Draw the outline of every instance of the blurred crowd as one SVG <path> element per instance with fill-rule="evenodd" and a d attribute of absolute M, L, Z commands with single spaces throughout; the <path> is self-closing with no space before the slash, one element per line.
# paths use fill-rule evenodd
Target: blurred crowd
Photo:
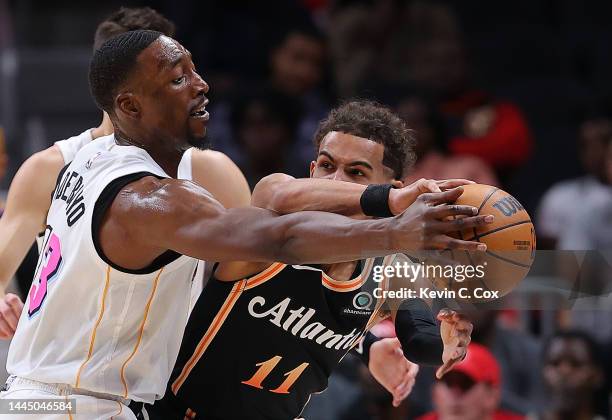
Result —
<path fill-rule="evenodd" d="M 214 149 L 224 152 L 238 164 L 252 188 L 261 178 L 276 171 L 305 178 L 314 155 L 313 136 L 318 124 L 333 106 L 352 97 L 374 99 L 393 108 L 417 134 L 417 164 L 405 181 L 423 178 L 465 178 L 506 189 L 522 202 L 534 218 L 540 250 L 600 250 L 590 274 L 583 271 L 575 278 L 598 282 L 601 298 L 582 311 L 555 311 L 550 329 L 537 326 L 547 316 L 543 311 L 479 310 L 469 314 L 475 326 L 469 357 L 461 366 L 437 382 L 431 369 L 421 368 L 413 394 L 398 408 L 391 408 L 391 398 L 354 359 L 347 357 L 326 392 L 313 398 L 304 416 L 309 419 L 514 419 L 571 420 L 610 418 L 611 392 L 609 351 L 612 347 L 612 303 L 609 298 L 612 275 L 612 88 L 609 76 L 612 69 L 612 5 L 604 1 L 520 1 L 512 2 L 408 0 L 274 0 L 254 2 L 212 0 L 179 2 L 161 0 L 149 3 L 177 24 L 177 38 L 191 51 L 199 71 L 211 86 L 209 138 Z M 86 60 L 69 58 L 89 56 L 96 22 L 120 5 L 141 6 L 140 2 L 111 2 L 96 6 L 0 0 L 0 187 L 7 188 L 20 162 L 33 152 L 93 125 L 98 114 L 91 100 L 87 106 Z M 39 72 L 43 69 L 56 77 L 49 81 Z M 27 266 L 18 274 L 30 281 Z M 57 53 L 48 62 L 44 50 Z M 65 94 L 67 105 L 55 99 Z"/>

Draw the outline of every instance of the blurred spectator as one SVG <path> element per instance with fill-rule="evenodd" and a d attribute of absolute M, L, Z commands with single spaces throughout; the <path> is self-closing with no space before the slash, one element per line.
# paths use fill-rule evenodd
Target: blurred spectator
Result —
<path fill-rule="evenodd" d="M 413 51 L 409 54 L 412 60 L 412 76 L 415 82 L 431 90 L 440 102 L 440 110 L 447 120 L 449 131 L 448 149 L 451 153 L 461 155 L 471 155 L 479 157 L 492 166 L 502 178 L 507 176 L 515 169 L 525 163 L 530 156 L 533 143 L 532 135 L 524 116 L 516 104 L 496 99 L 489 93 L 473 87 L 470 80 L 470 71 L 465 47 L 461 41 L 461 33 L 456 36 L 432 39 L 416 45 Z"/>
<path fill-rule="evenodd" d="M 302 25 L 291 29 L 281 34 L 271 51 L 269 61 L 270 70 L 269 81 L 272 89 L 291 97 L 300 103 L 302 110 L 302 114 L 297 130 L 297 151 L 301 161 L 306 163 L 310 161 L 312 156 L 312 135 L 316 131 L 319 121 L 325 117 L 330 107 L 329 98 L 323 93 L 322 86 L 325 78 L 327 58 L 327 49 L 325 36 L 312 25 Z"/>
<path fill-rule="evenodd" d="M 599 143 L 592 138 L 594 150 L 584 153 L 591 156 L 587 159 L 593 170 L 590 180 L 592 187 L 581 189 L 575 185 L 573 190 L 576 195 L 564 201 L 563 205 L 571 209 L 575 216 L 565 221 L 559 245 L 560 249 L 587 250 L 612 250 L 612 125 L 611 121 L 606 121 L 606 129 L 600 134 Z M 595 174 L 599 175 L 597 179 L 594 178 Z M 579 202 L 580 206 L 572 205 Z"/>
<path fill-rule="evenodd" d="M 501 371 L 501 375 L 504 379 L 501 388 L 501 408 L 514 412 L 525 414 L 537 408 L 541 391 L 541 385 L 539 376 L 540 348 L 538 341 L 527 333 L 503 326 L 499 319 L 500 311 L 479 309 L 461 311 L 473 322 L 472 342 L 485 346 L 495 357 Z M 431 410 L 427 391 L 431 386 L 434 379 L 434 369 L 422 368 L 419 372 L 415 386 L 409 398 L 417 413 L 422 413 Z"/>
<path fill-rule="evenodd" d="M 606 120 L 606 130 L 600 134 L 600 139 L 593 138 L 592 152 L 583 152 L 591 157 L 587 160 L 593 167 L 591 174 L 599 173 L 599 179 L 591 175 L 589 183 L 583 183 L 592 186 L 580 189 L 580 186 L 569 184 L 568 189 L 574 196 L 565 201 L 564 206 L 570 209 L 568 220 L 563 223 L 558 248 L 565 250 L 588 250 L 577 258 L 571 258 L 565 253 L 559 256 L 559 269 L 562 276 L 573 282 L 572 310 L 569 314 L 569 326 L 578 326 L 603 342 L 612 340 L 612 324 L 609 312 L 612 304 L 612 123 Z M 607 146 L 600 148 L 602 138 Z M 577 207 L 574 203 L 581 203 Z M 599 180 L 604 179 L 605 184 Z"/>
<path fill-rule="evenodd" d="M 448 6 L 440 2 L 382 0 L 375 2 L 354 2 L 333 14 L 330 30 L 331 47 L 336 71 L 336 79 L 342 96 L 353 96 L 381 83 L 398 85 L 412 82 L 432 92 L 440 104 L 440 110 L 449 123 L 449 138 L 448 149 L 452 154 L 469 155 L 480 157 L 497 171 L 498 175 L 506 176 L 519 167 L 530 157 L 533 141 L 527 122 L 517 105 L 496 99 L 490 94 L 473 86 L 472 75 L 457 18 Z"/>
<path fill-rule="evenodd" d="M 416 150 L 417 158 L 416 164 L 404 181 L 406 183 L 411 183 L 421 178 L 441 179 L 462 178 L 469 179 L 482 184 L 497 185 L 498 181 L 492 169 L 480 159 L 474 156 L 450 156 L 445 152 L 446 138 L 446 130 L 444 120 L 428 102 L 416 96 L 407 97 L 400 101 L 396 108 L 397 112 L 405 121 L 408 126 L 416 132 L 417 144 Z"/>
<path fill-rule="evenodd" d="M 381 83 L 399 85 L 405 85 L 410 79 L 410 65 L 409 52 L 416 43 L 435 37 L 453 36 L 457 31 L 457 23 L 449 8 L 439 2 L 418 0 L 407 1 L 399 0 L 353 1 L 337 1 L 332 13 L 329 26 L 330 46 L 334 68 L 335 80 L 341 96 L 347 98 L 361 95 L 370 87 Z"/>
<path fill-rule="evenodd" d="M 359 364 L 358 368 L 359 382 L 361 393 L 347 409 L 339 415 L 338 420 L 368 420 L 372 419 L 383 420 L 405 420 L 409 414 L 409 406 L 407 402 L 403 401 L 398 408 L 392 406 L 392 395 L 387 391 L 374 379 L 365 366 Z"/>
<path fill-rule="evenodd" d="M 286 98 L 296 104 L 293 108 L 299 109 L 292 135 L 294 139 L 288 152 L 295 168 L 306 168 L 311 160 L 313 151 L 312 138 L 320 120 L 325 117 L 330 107 L 330 100 L 323 91 L 326 63 L 326 45 L 324 36 L 311 24 L 303 24 L 287 29 L 280 29 L 278 35 L 273 39 L 268 59 L 268 78 L 263 84 L 268 94 Z M 231 116 L 234 112 L 235 102 L 241 103 L 245 92 L 253 91 L 253 86 L 246 85 L 236 89 L 235 99 L 211 101 L 211 121 L 209 133 L 215 149 L 225 152 L 235 161 L 243 161 L 245 152 L 231 136 L 235 129 L 232 125 Z"/>
<path fill-rule="evenodd" d="M 392 406 L 392 395 L 381 386 L 370 373 L 368 369 L 361 364 L 352 364 L 353 369 L 357 371 L 357 378 L 352 378 L 357 382 L 359 394 L 353 395 L 350 405 L 344 407 L 339 413 L 336 418 L 340 420 L 367 420 L 371 419 L 386 420 L 405 420 L 410 413 L 408 401 L 404 400 L 398 408 Z M 378 337 L 383 338 L 396 337 L 394 323 L 389 317 L 372 327 L 371 332 Z M 331 401 L 336 401 L 341 399 L 341 393 L 337 393 L 331 397 Z"/>
<path fill-rule="evenodd" d="M 501 389 L 502 377 L 498 363 L 492 354 L 482 345 L 471 343 L 465 360 L 457 365 L 440 380 L 436 381 L 432 390 L 432 396 L 435 412 L 419 417 L 418 420 L 514 420 L 525 419 L 523 416 L 500 410 Z"/>
<path fill-rule="evenodd" d="M 532 420 L 593 420 L 605 418 L 598 415 L 595 403 L 597 390 L 603 385 L 604 377 L 598 349 L 593 339 L 587 334 L 580 331 L 562 331 L 555 334 L 546 344 L 544 350 L 544 366 L 542 371 L 545 384 L 548 391 L 547 407 L 536 414 L 531 414 L 528 418 Z"/>
<path fill-rule="evenodd" d="M 295 157 L 291 152 L 295 142 L 295 133 L 298 121 L 300 107 L 291 97 L 269 90 L 266 90 L 245 96 L 235 103 L 230 119 L 233 130 L 233 142 L 244 152 L 236 158 L 236 162 L 246 176 L 251 188 L 263 177 L 272 173 L 281 172 L 300 177 L 308 176 L 304 171 L 305 165 L 300 166 Z"/>
<path fill-rule="evenodd" d="M 578 152 L 581 163 L 586 175 L 573 179 L 559 182 L 551 187 L 542 198 L 536 217 L 536 225 L 538 229 L 538 244 L 541 249 L 553 249 L 560 245 L 562 249 L 596 249 L 588 238 L 581 237 L 582 233 L 579 227 L 575 233 L 570 233 L 568 227 L 580 224 L 587 224 L 596 230 L 601 227 L 592 223 L 592 205 L 598 206 L 601 201 L 605 201 L 610 196 L 609 187 L 605 186 L 606 180 L 605 167 L 606 145 L 612 137 L 612 121 L 605 118 L 587 119 L 582 123 L 579 131 L 578 146 Z M 569 233 L 564 237 L 563 244 L 557 244 L 564 231 Z M 584 208 L 584 212 L 580 214 L 579 208 Z M 580 207 L 574 205 L 580 203 Z"/>

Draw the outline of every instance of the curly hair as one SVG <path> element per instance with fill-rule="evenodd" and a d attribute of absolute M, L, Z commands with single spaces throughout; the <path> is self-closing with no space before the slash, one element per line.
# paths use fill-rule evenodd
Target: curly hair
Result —
<path fill-rule="evenodd" d="M 94 38 L 94 51 L 98 50 L 108 39 L 125 32 L 142 29 L 156 31 L 170 37 L 174 37 L 175 31 L 175 24 L 150 7 L 134 8 L 121 7 L 120 9 L 114 12 L 98 25 Z"/>
<path fill-rule="evenodd" d="M 406 172 L 411 168 L 416 159 L 414 148 L 416 143 L 413 130 L 407 128 L 403 120 L 388 108 L 376 102 L 359 100 L 347 102 L 332 110 L 326 119 L 321 121 L 314 138 L 316 154 L 324 137 L 329 133 L 335 131 L 371 140 L 384 146 L 383 164 L 393 170 L 395 179 L 401 179 Z"/>

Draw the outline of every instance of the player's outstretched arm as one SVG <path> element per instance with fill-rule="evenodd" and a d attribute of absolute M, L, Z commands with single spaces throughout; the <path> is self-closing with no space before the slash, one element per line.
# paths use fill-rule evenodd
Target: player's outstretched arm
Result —
<path fill-rule="evenodd" d="M 9 190 L 4 214 L 0 219 L 0 279 L 0 291 L 3 296 L 7 283 L 14 274 L 33 243 L 38 233 L 44 230 L 45 219 L 50 203 L 51 195 L 54 188 L 57 176 L 65 164 L 58 148 L 54 146 L 33 155 L 24 162 L 13 179 Z"/>
<path fill-rule="evenodd" d="M 316 178 L 303 178 L 297 179 L 286 174 L 276 173 L 263 178 L 255 187 L 252 198 L 252 205 L 257 207 L 270 209 L 280 214 L 288 214 L 300 211 L 325 211 L 352 217 L 363 217 L 364 213 L 361 204 L 361 197 L 366 188 L 366 185 L 335 180 Z M 399 214 L 414 202 L 419 195 L 429 192 L 439 192 L 471 183 L 472 181 L 461 179 L 441 180 L 421 179 L 407 186 L 390 190 L 388 201 L 389 210 L 395 215 Z"/>
<path fill-rule="evenodd" d="M 480 249 L 484 244 L 462 241 L 450 237 L 445 233 L 488 223 L 486 216 L 476 216 L 443 222 L 437 220 L 455 214 L 475 214 L 475 209 L 468 206 L 450 206 L 444 203 L 453 201 L 463 192 L 459 189 L 442 193 L 422 195 L 409 210 L 397 217 L 377 220 L 355 220 L 329 213 L 317 212 L 303 212 L 281 216 L 268 210 L 251 207 L 227 210 L 203 189 L 193 182 L 146 177 L 125 187 L 118 193 L 103 222 L 100 237 L 103 250 L 114 263 L 126 268 L 141 268 L 168 249 L 204 260 L 221 261 L 250 261 L 300 263 L 316 262 L 327 263 L 350 261 L 373 255 L 385 255 L 398 250 L 444 248 Z"/>

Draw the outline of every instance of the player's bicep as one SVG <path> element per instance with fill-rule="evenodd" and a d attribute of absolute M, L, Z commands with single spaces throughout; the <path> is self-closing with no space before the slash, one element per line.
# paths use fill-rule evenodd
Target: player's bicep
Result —
<path fill-rule="evenodd" d="M 270 242 L 270 237 L 276 233 L 272 223 L 268 223 L 277 215 L 263 209 L 249 208 L 226 209 L 202 187 L 189 181 L 159 180 L 149 185 L 142 182 L 129 190 L 121 192 L 113 206 L 118 215 L 122 227 L 131 240 L 139 243 L 143 246 L 156 247 L 161 250 L 170 249 L 184 255 L 189 255 L 203 260 L 222 261 L 249 260 L 254 261 L 273 261 L 274 247 L 258 246 L 265 241 Z"/>

